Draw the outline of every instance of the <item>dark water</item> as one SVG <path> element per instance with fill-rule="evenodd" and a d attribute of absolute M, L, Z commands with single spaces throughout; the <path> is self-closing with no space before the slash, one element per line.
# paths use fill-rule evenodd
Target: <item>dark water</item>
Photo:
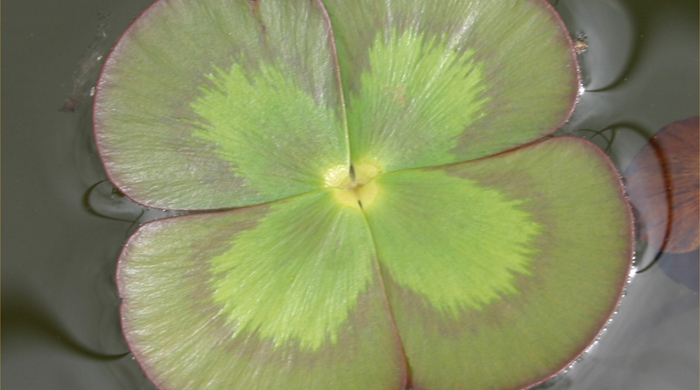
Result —
<path fill-rule="evenodd" d="M 99 162 L 91 136 L 90 91 L 98 71 L 101 58 L 133 18 L 149 4 L 149 0 L 5 0 L 2 15 L 2 101 L 2 188 L 2 385 L 6 390 L 35 389 L 154 389 L 130 355 L 120 331 L 114 274 L 117 256 L 125 240 L 136 225 L 165 214 L 139 208 L 112 191 Z M 589 48 L 580 57 L 586 90 L 571 121 L 560 132 L 591 138 L 608 152 L 622 171 L 651 135 L 666 124 L 698 114 L 698 1 L 650 0 L 559 0 L 557 6 L 574 37 L 583 37 Z M 699 320 L 697 285 L 697 251 L 687 255 L 664 256 L 643 273 L 634 277 L 616 316 L 598 342 L 574 367 L 538 388 L 577 390 L 599 389 L 682 390 L 699 388 L 698 370 Z M 655 254 L 640 246 L 638 256 L 641 269 L 650 264 Z M 59 112 L 62 106 L 75 112 Z"/>

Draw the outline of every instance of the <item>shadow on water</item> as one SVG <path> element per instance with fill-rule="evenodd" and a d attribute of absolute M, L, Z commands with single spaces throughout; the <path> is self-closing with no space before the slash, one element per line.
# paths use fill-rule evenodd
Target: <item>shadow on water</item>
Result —
<path fill-rule="evenodd" d="M 73 335 L 67 327 L 58 320 L 52 307 L 48 304 L 42 303 L 37 299 L 27 295 L 5 297 L 9 303 L 3 305 L 3 312 L 2 331 L 16 335 L 23 334 L 35 341 L 40 341 L 58 347 L 67 354 L 75 354 L 96 360 L 111 361 L 121 359 L 130 354 L 129 350 L 107 353 L 96 350 L 85 344 Z M 13 345 L 10 339 L 10 347 Z"/>

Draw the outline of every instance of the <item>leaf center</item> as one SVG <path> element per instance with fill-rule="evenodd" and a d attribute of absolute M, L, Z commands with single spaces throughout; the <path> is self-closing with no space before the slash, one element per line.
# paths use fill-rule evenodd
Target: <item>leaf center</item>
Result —
<path fill-rule="evenodd" d="M 382 170 L 375 164 L 368 162 L 355 165 L 351 164 L 349 168 L 342 166 L 337 166 L 328 170 L 325 176 L 325 180 L 326 186 L 335 189 L 334 193 L 336 201 L 345 206 L 359 208 L 363 208 L 367 207 L 373 203 L 378 193 L 379 189 L 374 179 L 382 174 Z"/>

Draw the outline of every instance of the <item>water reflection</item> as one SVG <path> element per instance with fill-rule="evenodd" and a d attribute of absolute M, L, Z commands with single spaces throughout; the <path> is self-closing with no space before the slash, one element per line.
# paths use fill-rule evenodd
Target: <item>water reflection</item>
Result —
<path fill-rule="evenodd" d="M 130 222 L 131 224 L 127 230 L 127 236 L 134 232 L 139 226 L 149 221 L 186 214 L 187 212 L 182 211 L 162 210 L 154 209 L 142 206 L 134 202 L 117 189 L 106 178 L 92 185 L 86 192 L 83 201 L 85 208 L 92 214 L 100 217 L 119 221 Z"/>
<path fill-rule="evenodd" d="M 21 334 L 35 342 L 46 344 L 58 349 L 67 354 L 74 354 L 92 359 L 108 361 L 121 359 L 130 353 L 124 344 L 121 348 L 110 353 L 98 350 L 80 340 L 81 339 L 72 333 L 71 329 L 59 321 L 60 316 L 55 313 L 55 308 L 49 303 L 40 301 L 38 297 L 30 294 L 5 296 L 8 303 L 3 306 L 3 320 L 2 327 L 4 331 L 15 335 L 15 337 L 5 340 L 3 347 L 6 353 L 12 354 L 16 348 L 24 348 L 25 346 L 15 343 L 22 337 L 16 337 Z"/>
<path fill-rule="evenodd" d="M 598 91 L 612 88 L 625 78 L 633 62 L 634 52 L 638 50 L 637 31 L 632 15 L 622 2 L 613 0 L 591 0 L 587 1 L 559 1 L 555 7 L 565 21 L 572 36 L 582 40 L 586 43 L 585 55 L 579 57 L 582 74 L 582 80 L 586 91 Z"/>

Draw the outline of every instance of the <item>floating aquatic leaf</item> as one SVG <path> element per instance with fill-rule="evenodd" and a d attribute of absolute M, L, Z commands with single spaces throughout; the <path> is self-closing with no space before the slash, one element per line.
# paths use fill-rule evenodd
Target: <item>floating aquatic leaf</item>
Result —
<path fill-rule="evenodd" d="M 517 389 L 537 384 L 565 368 L 595 339 L 618 303 L 631 261 L 632 222 L 619 177 L 605 155 L 591 143 L 570 136 L 542 141 L 568 119 L 577 98 L 579 79 L 575 51 L 562 23 L 547 2 L 536 0 L 475 1 L 287 1 L 159 0 L 126 31 L 107 60 L 99 82 L 94 114 L 97 144 L 111 182 L 137 203 L 154 208 L 209 211 L 150 222 L 128 240 L 120 258 L 117 276 L 125 337 L 146 374 L 161 389 L 404 389 Z"/>
<path fill-rule="evenodd" d="M 637 211 L 638 233 L 639 237 L 656 249 L 671 253 L 683 253 L 698 249 L 699 239 L 699 189 L 700 154 L 698 117 L 692 117 L 685 120 L 674 122 L 661 129 L 637 155 L 625 172 L 626 185 L 630 201 Z"/>

